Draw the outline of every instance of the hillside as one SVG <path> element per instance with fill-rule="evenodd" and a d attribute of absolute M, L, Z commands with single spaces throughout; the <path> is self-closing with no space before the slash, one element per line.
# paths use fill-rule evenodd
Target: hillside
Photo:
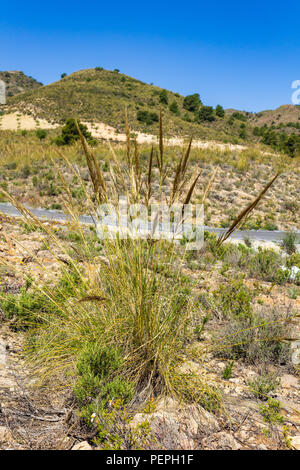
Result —
<path fill-rule="evenodd" d="M 127 107 L 131 131 L 137 131 L 146 135 L 157 135 L 159 123 L 159 110 L 162 109 L 165 135 L 170 137 L 191 136 L 198 140 L 237 144 L 262 143 L 292 156 L 300 154 L 300 106 L 284 105 L 276 110 L 253 113 L 231 109 L 224 110 L 219 104 L 215 109 L 202 103 L 197 92 L 186 97 L 181 95 L 138 80 L 120 73 L 118 70 L 112 71 L 97 67 L 92 69 L 82 70 L 65 77 L 58 81 L 46 86 L 38 86 L 9 98 L 6 106 L 1 109 L 7 116 L 3 118 L 2 129 L 30 129 L 38 125 L 45 128 L 59 127 L 68 117 L 75 117 L 87 123 L 97 138 L 103 138 L 102 126 L 111 126 L 107 133 L 114 140 L 119 140 L 116 136 L 124 134 L 125 128 L 124 111 Z"/>
<path fill-rule="evenodd" d="M 258 113 L 252 114 L 254 113 L 249 113 L 248 118 L 249 122 L 256 126 L 261 126 L 265 125 L 270 126 L 274 125 L 275 126 L 282 124 L 283 125 L 287 124 L 291 122 L 300 122 L 300 106 L 294 105 L 283 105 L 278 108 L 274 110 L 266 110 Z"/>
<path fill-rule="evenodd" d="M 290 122 L 296 123 L 300 121 L 300 105 L 283 105 L 273 110 L 265 110 L 255 113 L 250 112 L 246 111 L 242 111 L 235 109 L 231 108 L 224 110 L 229 117 L 237 113 L 241 114 L 246 117 L 247 121 L 254 126 L 260 127 L 265 125 L 268 126 L 276 126 L 280 125 L 284 127 L 287 124 L 292 123 Z"/>
<path fill-rule="evenodd" d="M 0 71 L 0 79 L 6 83 L 6 94 L 8 98 L 16 95 L 23 92 L 41 87 L 42 83 L 38 82 L 33 78 L 26 75 L 21 71 Z"/>
<path fill-rule="evenodd" d="M 112 126 L 120 132 L 124 131 L 124 110 L 127 106 L 130 124 L 132 129 L 148 133 L 156 132 L 158 127 L 158 114 L 161 106 L 163 112 L 165 131 L 171 135 L 193 135 L 198 138 L 205 139 L 213 139 L 237 143 L 242 143 L 243 139 L 239 138 L 241 122 L 229 122 L 228 117 L 217 117 L 213 109 L 213 120 L 205 119 L 201 121 L 196 111 L 184 108 L 184 97 L 180 94 L 165 90 L 151 84 L 150 85 L 116 71 L 110 71 L 98 68 L 78 71 L 52 84 L 25 92 L 21 95 L 12 97 L 8 101 L 6 111 L 10 112 L 14 111 L 30 115 L 39 119 L 45 119 L 52 123 L 62 123 L 66 117 L 75 116 L 85 121 L 103 123 Z M 252 135 L 251 131 L 247 133 Z"/>

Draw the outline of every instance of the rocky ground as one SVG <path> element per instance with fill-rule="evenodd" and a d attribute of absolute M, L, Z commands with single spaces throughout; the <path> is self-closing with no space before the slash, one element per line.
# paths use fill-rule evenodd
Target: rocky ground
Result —
<path fill-rule="evenodd" d="M 160 449 L 295 449 L 300 449 L 300 401 L 299 372 L 291 366 L 284 365 L 274 368 L 282 385 L 270 396 L 281 402 L 282 423 L 269 424 L 264 421 L 259 407 L 266 402 L 258 399 L 249 389 L 247 382 L 257 374 L 259 368 L 255 365 L 248 365 L 237 359 L 231 378 L 225 380 L 222 373 L 228 362 L 209 353 L 203 363 L 189 362 L 184 366 L 188 369 L 196 370 L 201 375 L 206 374 L 217 383 L 223 396 L 223 410 L 219 413 L 210 413 L 201 407 L 179 403 L 172 399 L 162 399 L 155 403 L 150 412 L 136 412 L 129 426 L 133 428 L 146 421 L 150 424 L 151 436 L 147 442 L 147 448 Z M 96 430 L 87 427 L 79 420 L 71 388 L 58 391 L 56 382 L 41 386 L 25 360 L 24 351 L 26 332 L 17 330 L 14 319 L 8 320 L 0 313 L 0 449 L 98 449 L 93 442 Z M 28 265 L 37 276 L 48 276 L 54 279 L 58 271 L 55 262 L 43 248 L 43 236 L 38 232 L 28 233 L 22 222 L 2 217 L 1 226 L 0 256 L 1 260 L 1 287 L 7 292 L 18 293 L 24 282 L 22 274 Z M 272 295 L 266 295 L 266 289 L 261 291 L 261 299 L 265 304 L 274 302 L 284 308 L 298 310 L 300 298 L 293 299 L 287 298 L 285 287 L 275 285 Z M 43 263 L 50 268 L 47 273 L 34 263 L 28 254 L 31 250 L 38 254 Z M 8 260 L 17 267 L 15 272 L 9 271 L 5 265 Z M 221 274 L 217 272 L 210 282 L 211 288 Z M 201 277 L 201 272 L 190 272 L 191 275 Z M 249 280 L 249 284 L 256 282 Z"/>
<path fill-rule="evenodd" d="M 258 409 L 258 401 L 249 395 L 245 382 L 246 378 L 255 375 L 255 371 L 241 366 L 236 369 L 235 376 L 223 384 L 225 412 L 223 416 L 216 416 L 200 407 L 183 405 L 171 399 L 163 399 L 157 403 L 152 413 L 139 413 L 134 416 L 131 426 L 135 426 L 147 420 L 151 427 L 151 443 L 149 447 L 153 449 L 185 449 L 189 450 L 202 449 L 239 450 L 237 449 L 260 450 L 293 448 L 300 449 L 300 398 L 298 377 L 285 373 L 281 378 L 282 389 L 276 396 L 281 402 L 286 426 L 289 432 L 290 440 L 289 444 L 283 439 L 281 426 L 274 426 L 270 435 L 265 434 L 266 425 L 263 421 Z M 82 429 L 77 419 L 71 393 L 55 393 L 55 388 L 39 387 L 32 378 L 23 362 L 23 334 L 10 331 L 9 324 L 0 327 L 0 449 L 94 449 L 98 448 L 92 445 L 93 432 Z M 211 361 L 210 366 L 216 371 L 224 369 L 225 363 Z"/>
<path fill-rule="evenodd" d="M 250 148 L 243 153 L 232 150 L 203 150 L 195 148 L 191 155 L 193 171 L 196 163 L 202 168 L 202 173 L 195 189 L 192 203 L 201 203 L 208 185 L 210 189 L 207 194 L 204 213 L 206 226 L 228 227 L 241 210 L 255 198 L 275 174 L 281 164 L 276 156 L 264 155 L 258 149 Z M 35 137 L 18 135 L 13 137 L 8 135 L 7 139 L 2 138 L 6 151 L 0 152 L 0 203 L 6 200 L 1 193 L 2 188 L 29 206 L 60 210 L 64 208 L 65 193 L 61 182 L 50 158 L 57 156 L 57 147 L 43 144 Z M 269 190 L 244 228 L 272 230 L 298 230 L 300 226 L 300 215 L 298 193 L 300 173 L 295 159 L 289 159 L 285 170 Z M 86 186 L 91 187 L 90 179 L 82 151 L 79 147 L 74 146 L 62 152 L 75 164 L 73 169 L 60 160 L 59 166 L 64 177 L 72 189 L 72 196 L 84 214 L 88 210 L 81 180 L 74 174 L 74 168 L 78 171 Z M 106 147 L 100 145 L 94 149 L 99 160 L 107 185 L 110 186 L 110 175 L 108 161 L 111 161 L 111 155 Z M 172 189 L 174 173 L 170 163 L 169 175 L 165 181 L 164 191 L 168 195 Z M 171 162 L 182 155 L 182 149 L 175 147 L 165 149 Z M 149 148 L 141 147 L 141 158 L 147 173 L 149 153 Z M 115 146 L 115 152 L 121 152 L 121 147 Z"/>

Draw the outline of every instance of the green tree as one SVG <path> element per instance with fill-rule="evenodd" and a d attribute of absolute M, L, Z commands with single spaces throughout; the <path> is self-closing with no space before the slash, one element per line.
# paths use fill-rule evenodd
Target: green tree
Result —
<path fill-rule="evenodd" d="M 224 118 L 225 114 L 224 108 L 220 105 L 217 105 L 216 108 L 215 112 L 218 117 L 223 118 Z"/>
<path fill-rule="evenodd" d="M 171 104 L 169 108 L 171 112 L 175 114 L 179 114 L 179 108 L 177 102 L 174 100 Z"/>
<path fill-rule="evenodd" d="M 198 117 L 200 122 L 205 121 L 211 122 L 215 120 L 215 117 L 213 107 L 209 106 L 202 106 L 199 111 Z"/>
<path fill-rule="evenodd" d="M 63 145 L 68 145 L 79 139 L 79 135 L 75 119 L 70 118 L 65 121 L 65 125 L 62 127 L 61 134 L 55 139 L 55 143 L 60 146 Z M 94 145 L 98 142 L 93 138 L 91 134 L 88 130 L 87 126 L 79 122 L 78 123 L 79 128 L 82 134 L 88 142 L 89 144 Z"/>
<path fill-rule="evenodd" d="M 232 116 L 235 119 L 242 121 L 244 121 L 244 123 L 247 119 L 245 115 L 243 113 L 239 112 L 235 111 L 237 112 L 232 113 L 231 117 Z"/>
<path fill-rule="evenodd" d="M 239 137 L 243 139 L 246 139 L 246 127 L 244 123 L 243 122 L 240 126 Z"/>
<path fill-rule="evenodd" d="M 66 77 L 67 75 L 67 73 L 62 73 L 61 76 L 62 79 Z"/>
<path fill-rule="evenodd" d="M 159 94 L 159 97 L 160 103 L 165 104 L 167 105 L 168 103 L 168 94 L 166 90 L 161 90 Z"/>
<path fill-rule="evenodd" d="M 149 125 L 153 124 L 154 122 L 158 122 L 159 118 L 158 119 L 158 114 L 154 112 L 149 112 L 145 110 L 139 110 L 137 113 L 137 120 L 146 124 Z"/>
<path fill-rule="evenodd" d="M 286 152 L 290 157 L 294 157 L 296 153 L 297 147 L 297 142 L 295 134 L 291 134 L 286 141 L 284 147 L 284 149 Z"/>
<path fill-rule="evenodd" d="M 194 112 L 198 111 L 200 105 L 202 104 L 200 98 L 199 94 L 195 93 L 196 94 L 188 95 L 184 98 L 183 104 L 183 108 L 189 111 Z"/>

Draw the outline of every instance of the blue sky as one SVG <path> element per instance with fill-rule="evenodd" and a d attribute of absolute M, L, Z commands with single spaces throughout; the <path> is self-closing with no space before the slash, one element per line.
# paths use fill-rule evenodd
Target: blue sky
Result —
<path fill-rule="evenodd" d="M 152 1 L 148 2 L 124 1 L 57 1 L 45 2 L 28 0 L 0 3 L 0 70 L 21 70 L 46 84 L 59 79 L 61 72 L 71 73 L 80 69 L 99 66 L 109 69 L 119 68 L 122 72 L 144 81 L 184 94 L 199 93 L 204 103 L 213 106 L 219 103 L 224 106 L 253 111 L 275 108 L 282 104 L 291 103 L 291 81 L 300 80 L 300 2 L 251 1 L 247 2 L 223 1 Z"/>

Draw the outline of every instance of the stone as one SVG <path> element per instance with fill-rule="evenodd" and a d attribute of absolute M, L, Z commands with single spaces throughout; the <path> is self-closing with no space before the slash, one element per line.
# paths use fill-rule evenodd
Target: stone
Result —
<path fill-rule="evenodd" d="M 148 437 L 149 443 L 149 447 L 152 449 L 160 448 L 190 450 L 197 449 L 201 433 L 212 433 L 220 430 L 219 424 L 214 416 L 207 411 L 200 407 L 192 405 L 185 405 L 170 398 L 165 398 L 158 401 L 156 405 L 155 410 L 151 413 L 137 413 L 128 426 L 134 431 L 142 423 L 146 421 L 150 424 L 151 432 Z"/>
<path fill-rule="evenodd" d="M 291 438 L 291 444 L 294 449 L 299 450 L 300 450 L 300 435 L 298 435 Z"/>
<path fill-rule="evenodd" d="M 71 450 L 76 450 L 87 451 L 92 450 L 92 448 L 88 442 L 86 441 L 82 441 L 73 446 Z"/>
<path fill-rule="evenodd" d="M 230 434 L 224 431 L 221 431 L 203 439 L 202 441 L 202 445 L 204 449 L 215 450 L 237 450 L 242 449 L 242 445 Z"/>
<path fill-rule="evenodd" d="M 9 428 L 8 428 L 4 426 L 0 426 L 0 443 L 8 443 L 12 441 L 13 439 L 10 431 Z"/>
<path fill-rule="evenodd" d="M 282 388 L 288 388 L 286 389 L 295 388 L 299 388 L 299 378 L 289 374 L 286 374 L 281 377 L 281 384 Z"/>

